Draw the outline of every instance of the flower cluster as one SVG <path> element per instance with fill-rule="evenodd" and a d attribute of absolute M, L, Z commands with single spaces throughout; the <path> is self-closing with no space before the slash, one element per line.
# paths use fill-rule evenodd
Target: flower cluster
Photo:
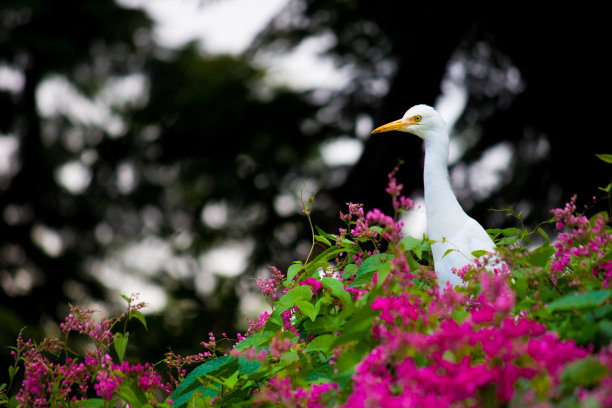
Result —
<path fill-rule="evenodd" d="M 110 330 L 111 325 L 111 321 L 103 317 L 99 323 L 96 323 L 93 319 L 94 310 L 88 310 L 82 311 L 77 307 L 70 306 L 70 312 L 63 322 L 59 325 L 64 335 L 67 336 L 70 332 L 74 332 L 86 335 L 98 344 L 102 344 L 109 347 L 113 339 L 113 335 Z"/>
<path fill-rule="evenodd" d="M 402 236 L 397 212 L 413 203 L 401 196 L 402 185 L 395 180 L 396 168 L 389 176 L 387 191 L 393 198 L 394 218 L 376 209 L 366 212 L 360 204 L 349 204 L 348 214 L 340 214 L 348 226 L 337 235 L 322 233 L 314 238 L 331 245 L 310 262 L 295 264 L 288 270 L 294 281 L 286 287 L 284 276 L 277 268 L 271 267 L 271 279 L 258 279 L 257 284 L 272 306 L 272 312 L 263 312 L 229 352 L 221 354 L 213 332 L 202 344 L 209 351 L 186 357 L 169 353 L 165 356 L 171 380 L 165 385 L 150 364 L 115 363 L 108 349 L 119 349 L 126 336 L 110 333 L 118 318 L 94 323 L 91 312 L 72 308 L 62 327 L 66 340 L 47 339 L 39 344 L 19 337 L 14 356 L 25 363 L 24 378 L 17 400 L 21 405 L 40 407 L 73 400 L 77 406 L 87 394 L 96 395 L 113 405 L 129 386 L 150 397 L 156 387 L 174 393 L 179 408 L 191 403 L 224 406 L 240 399 L 253 406 L 319 407 L 330 406 L 359 407 L 401 407 L 514 406 L 612 406 L 612 352 L 609 329 L 612 319 L 609 285 L 612 274 L 612 237 L 608 214 L 599 214 L 590 219 L 576 212 L 575 197 L 562 209 L 553 210 L 559 234 L 557 240 L 530 251 L 520 247 L 502 248 L 457 271 L 466 285 L 438 287 L 433 265 L 428 265 L 428 241 Z M 58 361 L 60 353 L 65 351 L 69 332 L 84 334 L 95 344 L 82 361 L 73 357 Z M 129 298 L 127 316 L 141 317 Z M 184 365 L 203 363 L 188 376 Z M 189 392 L 203 386 L 206 393 Z"/>
<path fill-rule="evenodd" d="M 581 269 L 589 272 L 596 278 L 600 279 L 603 286 L 609 288 L 612 277 L 612 260 L 604 258 L 612 247 L 612 233 L 606 231 L 606 225 L 609 221 L 609 214 L 598 214 L 591 224 L 586 216 L 576 214 L 576 196 L 574 195 L 569 203 L 562 209 L 555 209 L 551 211 L 555 217 L 557 229 L 569 228 L 569 232 L 563 232 L 558 235 L 558 241 L 554 243 L 555 250 L 554 259 L 551 265 L 551 278 L 555 284 L 559 276 L 564 275 L 572 279 L 572 286 L 580 286 L 585 277 L 581 273 Z"/>
<path fill-rule="evenodd" d="M 270 404 L 274 406 L 295 408 L 299 407 L 316 408 L 322 408 L 326 407 L 326 394 L 334 391 L 338 388 L 336 384 L 312 384 L 310 388 L 292 387 L 291 382 L 289 377 L 282 378 L 277 376 L 269 380 L 269 381 L 264 389 L 256 394 L 254 402 L 254 406 L 260 406 Z"/>
<path fill-rule="evenodd" d="M 44 407 L 63 404 L 69 401 L 76 404 L 87 399 L 90 389 L 106 401 L 111 401 L 127 378 L 132 379 L 143 392 L 149 392 L 161 386 L 161 378 L 149 363 L 142 364 L 134 364 L 124 361 L 118 364 L 113 362 L 113 358 L 109 352 L 109 346 L 113 343 L 114 335 L 110 330 L 117 322 L 129 316 L 145 306 L 141 303 L 134 303 L 136 297 L 129 297 L 127 311 L 119 317 L 112 319 L 102 318 L 98 323 L 93 319 L 94 310 L 82 310 L 75 306 L 70 305 L 70 313 L 60 325 L 65 340 L 46 338 L 38 344 L 31 339 L 25 341 L 21 332 L 17 340 L 17 345 L 12 352 L 15 360 L 23 362 L 24 372 L 22 383 L 16 398 L 20 406 Z M 82 360 L 77 357 L 68 357 L 74 354 L 68 344 L 69 333 L 77 333 L 87 336 L 95 346 L 86 350 Z"/>
<path fill-rule="evenodd" d="M 277 268 L 273 266 L 269 266 L 272 273 L 272 277 L 268 279 L 262 278 L 258 278 L 256 282 L 263 295 L 269 298 L 274 300 L 277 298 L 279 291 L 283 286 L 284 276 L 282 272 Z"/>
<path fill-rule="evenodd" d="M 235 348 L 230 351 L 229 355 L 236 358 L 243 357 L 247 359 L 247 360 L 256 361 L 263 363 L 267 361 L 267 354 L 268 354 L 266 350 L 262 348 L 259 352 L 256 347 L 248 347 L 243 350 L 239 350 Z"/>
<path fill-rule="evenodd" d="M 209 360 L 215 356 L 209 351 L 207 351 L 185 356 L 170 351 L 165 354 L 165 358 L 164 360 L 167 367 L 167 372 L 169 380 L 166 384 L 161 384 L 161 388 L 168 394 L 171 394 L 173 390 L 177 387 L 187 374 L 187 370 L 185 367 L 198 363 L 202 363 Z"/>
<path fill-rule="evenodd" d="M 251 319 L 248 320 L 249 324 L 250 324 L 244 337 L 247 337 L 257 332 L 262 330 L 265 326 L 270 316 L 270 315 L 267 311 L 263 311 L 265 312 L 261 313 L 257 320 L 258 321 L 249 320 Z"/>
<path fill-rule="evenodd" d="M 306 285 L 311 287 L 312 292 L 313 296 L 317 296 L 315 295 L 322 289 L 322 285 L 320 281 L 316 278 L 310 277 L 299 283 L 299 286 L 303 286 Z"/>
<path fill-rule="evenodd" d="M 353 237 L 364 240 L 371 239 L 376 239 L 378 235 L 377 231 L 371 229 L 366 219 L 362 204 L 347 203 L 349 211 L 348 214 L 340 213 L 340 218 L 350 226 L 354 225 L 349 231 Z M 346 233 L 346 230 L 341 229 L 340 234 Z"/>
<path fill-rule="evenodd" d="M 383 230 L 382 238 L 390 242 L 398 242 L 401 237 L 402 222 L 397 222 L 393 217 L 385 215 L 381 210 L 375 209 L 364 214 L 363 204 L 347 203 L 349 210 L 348 214 L 340 213 L 340 218 L 349 225 L 354 225 L 350 232 L 353 237 L 359 240 L 376 239 L 380 233 L 371 226 L 380 226 Z M 387 175 L 389 179 L 386 191 L 391 197 L 396 219 L 399 211 L 413 209 L 413 203 L 411 199 L 401 195 L 403 188 L 403 184 L 398 184 L 395 175 L 399 168 L 397 165 L 392 172 Z M 341 230 L 341 236 L 346 231 Z"/>
<path fill-rule="evenodd" d="M 413 200 L 400 194 L 404 188 L 403 184 L 398 184 L 395 176 L 399 169 L 399 165 L 394 168 L 392 172 L 388 174 L 388 179 L 389 179 L 387 187 L 385 191 L 391 196 L 392 202 L 393 207 L 396 212 L 400 210 L 408 210 L 412 209 L 414 205 Z"/>
<path fill-rule="evenodd" d="M 120 364 L 111 364 L 110 357 L 107 353 L 105 356 L 106 364 L 104 361 L 100 366 L 105 369 L 97 371 L 97 381 L 94 385 L 94 389 L 96 390 L 96 394 L 105 400 L 110 401 L 119 388 L 122 383 L 124 378 L 133 378 L 137 379 L 137 385 L 144 391 L 150 391 L 161 386 L 161 376 L 156 373 L 149 363 L 145 363 L 145 365 L 137 364 L 133 365 L 126 361 Z"/>
<path fill-rule="evenodd" d="M 392 243 L 397 243 L 402 236 L 402 232 L 403 222 L 401 221 L 396 222 L 392 217 L 386 215 L 378 209 L 373 210 L 368 212 L 366 216 L 367 225 L 377 225 L 383 228 L 383 239 L 384 239 Z"/>
<path fill-rule="evenodd" d="M 353 271 L 342 286 L 355 302 L 367 300 L 376 317 L 371 327 L 370 339 L 375 343 L 356 366 L 348 393 L 339 390 L 334 380 L 323 381 L 325 401 L 332 400 L 345 407 L 393 406 L 420 407 L 483 406 L 492 398 L 505 405 L 515 401 L 531 406 L 548 403 L 567 393 L 567 385 L 562 384 L 567 369 L 573 362 L 581 362 L 593 353 L 572 340 L 563 339 L 528 312 L 517 307 L 515 276 L 510 268 L 517 266 L 507 251 L 485 256 L 459 271 L 468 286 L 454 288 L 450 286 L 438 290 L 432 268 L 420 266 L 412 271 L 409 254 L 401 248 L 401 223 L 377 210 L 365 212 L 361 206 L 349 203 L 349 214 L 342 215 L 350 230 L 340 231 L 343 240 L 352 239 L 356 242 L 367 237 L 375 241 L 382 238 L 388 241 L 389 258 L 378 258 L 389 267 L 380 280 L 377 270 L 367 285 L 349 286 L 356 275 Z M 606 281 L 606 273 L 595 273 L 606 267 L 610 251 L 610 234 L 606 228 L 607 217 L 602 215 L 592 221 L 576 214 L 573 201 L 564 210 L 554 211 L 560 228 L 572 228 L 572 232 L 559 234 L 553 265 L 560 262 L 568 252 L 571 260 L 558 272 L 567 273 L 579 256 L 587 256 L 596 267 L 591 275 Z M 316 386 L 303 380 L 294 383 L 290 377 L 277 374 L 255 393 L 255 403 L 289 406 L 318 406 L 320 395 L 313 393 Z M 609 406 L 612 396 L 607 387 L 612 385 L 606 377 L 612 370 L 612 349 L 606 348 L 597 355 L 601 376 L 589 381 L 589 387 L 577 387 L 570 398 L 576 401 L 597 401 L 603 406 Z M 267 353 L 282 365 L 285 352 L 291 349 L 291 340 L 276 335 L 268 344 Z M 329 370 L 338 375 L 338 360 L 346 360 L 345 353 L 356 353 L 350 342 L 327 351 Z M 284 332 L 301 326 L 300 311 L 294 307 L 281 312 Z M 310 286 L 316 295 L 321 285 L 318 277 L 306 277 L 299 284 Z M 359 268 L 365 259 L 362 249 L 352 248 L 352 260 Z M 390 194 L 398 194 L 402 187 L 393 180 L 388 187 Z M 302 347 L 318 340 L 317 335 L 308 335 Z M 516 262 L 525 262 L 518 248 Z M 337 256 L 335 261 L 346 267 Z M 255 357 L 256 348 L 251 353 Z"/>
<path fill-rule="evenodd" d="M 282 354 L 290 349 L 292 344 L 291 340 L 285 338 L 281 340 L 278 336 L 273 338 L 270 344 L 269 348 L 270 356 L 274 358 L 280 359 L 282 356 Z"/>
<path fill-rule="evenodd" d="M 608 215 L 600 215 L 590 219 L 576 213 L 575 198 L 563 209 L 553 211 L 559 228 L 568 228 L 551 247 L 549 241 L 531 252 L 519 247 L 499 248 L 496 253 L 483 256 L 458 271 L 466 285 L 438 288 L 433 266 L 427 264 L 428 241 L 402 237 L 397 213 L 403 205 L 410 209 L 412 203 L 401 197 L 402 186 L 396 182 L 395 170 L 389 176 L 388 192 L 394 200 L 395 217 L 391 217 L 379 210 L 365 211 L 362 205 L 349 203 L 348 213 L 340 215 L 347 225 L 337 236 L 326 235 L 325 239 L 336 240 L 328 250 L 329 258 L 317 257 L 315 269 L 307 263 L 294 279 L 297 285 L 310 286 L 312 299 L 296 298 L 294 306 L 263 316 L 268 324 L 252 342 L 231 352 L 231 356 L 259 364 L 254 379 L 266 371 L 269 376 L 250 391 L 254 405 L 268 405 L 296 407 L 341 406 L 347 407 L 394 406 L 416 407 L 429 406 L 443 407 L 505 405 L 547 406 L 597 403 L 604 407 L 611 404 L 612 350 L 608 345 L 596 354 L 584 337 L 576 336 L 559 310 L 569 315 L 578 329 L 591 321 L 585 329 L 594 336 L 601 322 L 609 324 L 610 301 L 601 287 L 608 287 L 611 240 Z M 555 307 L 547 307 L 580 284 L 593 293 L 581 298 L 580 310 L 567 309 L 573 300 L 563 300 Z M 341 286 L 326 280 L 330 276 L 339 279 Z M 249 386 L 250 379 L 246 378 L 240 387 Z M 287 335 L 290 330 L 297 338 Z"/>
<path fill-rule="evenodd" d="M 449 318 L 439 321 L 426 312 L 447 309 L 443 305 L 427 305 L 418 298 L 404 294 L 377 298 L 372 304 L 372 309 L 378 311 L 380 322 L 374 326 L 373 333 L 380 343 L 359 364 L 353 379 L 354 388 L 346 403 L 345 407 L 391 406 L 453 406 L 457 404 L 482 405 L 481 394 L 486 387 L 493 387 L 498 401 L 507 402 L 513 397 L 515 385 L 520 378 L 530 380 L 537 376 L 547 376 L 552 396 L 559 382 L 561 371 L 565 364 L 588 355 L 587 351 L 577 346 L 571 341 L 560 341 L 555 333 L 546 331 L 544 326 L 530 319 L 510 315 L 515 298 L 504 277 L 492 275 L 483 270 L 478 279 L 483 292 L 469 308 L 470 312 L 462 322 Z M 433 299 L 432 303 L 455 303 L 464 299 L 449 287 L 445 292 Z"/>
<path fill-rule="evenodd" d="M 608 345 L 607 347 L 600 350 L 596 357 L 599 364 L 600 372 L 605 373 L 605 369 L 608 368 L 608 375 L 602 375 L 601 384 L 599 387 L 592 389 L 588 389 L 584 386 L 578 390 L 579 401 L 586 404 L 589 402 L 595 401 L 602 407 L 607 407 L 612 406 L 612 377 L 609 373 L 609 371 L 612 367 L 612 345 Z M 604 368 L 602 372 L 601 368 Z"/>

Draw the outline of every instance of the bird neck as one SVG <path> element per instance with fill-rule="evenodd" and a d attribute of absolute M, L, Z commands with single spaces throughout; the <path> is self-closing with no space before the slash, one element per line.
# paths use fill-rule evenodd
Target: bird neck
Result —
<path fill-rule="evenodd" d="M 424 186 L 424 197 L 428 223 L 428 234 L 431 238 L 430 228 L 434 228 L 433 223 L 437 224 L 451 222 L 457 219 L 457 214 L 465 214 L 456 198 L 450 183 L 448 169 L 448 160 L 449 144 L 448 139 L 425 140 Z"/>

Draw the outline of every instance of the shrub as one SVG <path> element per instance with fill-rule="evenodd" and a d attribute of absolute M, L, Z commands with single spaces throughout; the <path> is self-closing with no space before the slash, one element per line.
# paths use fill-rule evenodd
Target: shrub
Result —
<path fill-rule="evenodd" d="M 313 407 L 405 407 L 524 406 L 561 407 L 580 405 L 599 407 L 612 406 L 612 293 L 609 286 L 612 275 L 612 232 L 609 213 L 599 213 L 589 218 L 577 212 L 575 196 L 563 209 L 551 210 L 558 236 L 552 242 L 540 227 L 536 229 L 544 242 L 530 250 L 526 246 L 534 234 L 520 227 L 489 231 L 499 245 L 493 254 L 474 253 L 475 264 L 456 271 L 464 279 L 464 286 L 438 288 L 431 262 L 430 241 L 403 235 L 399 214 L 413 206 L 411 201 L 401 195 L 402 186 L 397 184 L 394 171 L 389 176 L 388 190 L 395 210 L 392 216 L 351 203 L 341 217 L 347 226 L 333 235 L 313 227 L 313 244 L 324 247 L 315 258 L 293 263 L 285 273 L 271 266 L 271 278 L 256 282 L 273 307 L 271 313 L 264 312 L 227 354 L 218 350 L 213 333 L 203 344 L 209 351 L 185 357 L 167 353 L 165 359 L 171 378 L 165 385 L 150 364 L 134 365 L 124 360 L 128 332 L 110 332 L 119 321 L 136 318 L 147 325 L 133 298 L 126 298 L 129 307 L 121 317 L 92 324 L 91 312 L 74 308 L 62 326 L 65 339 L 45 339 L 40 345 L 19 337 L 14 353 L 17 363 L 10 369 L 12 381 L 19 367 L 24 367 L 24 379 L 17 395 L 3 402 L 33 406 L 60 406 L 64 400 L 73 406 L 113 406 L 121 400 L 133 406 L 215 407 L 254 406 Z M 84 333 L 96 346 L 82 359 L 67 351 L 68 332 Z M 309 223 L 312 200 L 303 206 Z M 185 367 L 199 363 L 188 375 Z M 53 362 L 45 355 L 52 354 L 58 362 Z M 85 399 L 94 391 L 98 398 Z"/>

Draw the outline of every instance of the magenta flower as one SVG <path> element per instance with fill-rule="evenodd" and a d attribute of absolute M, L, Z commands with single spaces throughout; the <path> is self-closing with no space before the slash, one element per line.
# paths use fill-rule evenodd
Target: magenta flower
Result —
<path fill-rule="evenodd" d="M 118 389 L 122 381 L 120 376 L 110 373 L 106 371 L 98 371 L 97 382 L 94 386 L 97 395 L 107 401 L 111 400 L 113 395 Z"/>
<path fill-rule="evenodd" d="M 279 289 L 283 288 L 284 276 L 280 270 L 273 266 L 268 267 L 272 272 L 272 277 L 268 279 L 262 278 L 257 278 L 256 283 L 263 295 L 272 299 L 276 299 L 278 295 Z"/>
<path fill-rule="evenodd" d="M 318 292 L 322 289 L 322 285 L 320 281 L 318 279 L 311 277 L 307 278 L 298 284 L 301 286 L 307 285 L 311 287 L 313 297 L 317 295 Z"/>

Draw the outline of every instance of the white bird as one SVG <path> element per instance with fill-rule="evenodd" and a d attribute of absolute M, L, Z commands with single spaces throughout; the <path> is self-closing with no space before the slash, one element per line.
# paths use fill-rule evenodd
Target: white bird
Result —
<path fill-rule="evenodd" d="M 375 129 L 372 134 L 395 130 L 414 134 L 425 141 L 424 184 L 424 195 L 428 238 L 435 242 L 431 244 L 435 269 L 439 284 L 445 286 L 448 281 L 454 286 L 462 283 L 462 279 L 451 271 L 451 267 L 460 268 L 472 262 L 475 258 L 472 252 L 479 250 L 490 252 L 495 249 L 495 244 L 481 225 L 465 213 L 452 190 L 449 178 L 448 167 L 449 137 L 444 120 L 436 110 L 426 105 L 416 105 L 409 109 L 401 119 L 383 125 Z"/>

